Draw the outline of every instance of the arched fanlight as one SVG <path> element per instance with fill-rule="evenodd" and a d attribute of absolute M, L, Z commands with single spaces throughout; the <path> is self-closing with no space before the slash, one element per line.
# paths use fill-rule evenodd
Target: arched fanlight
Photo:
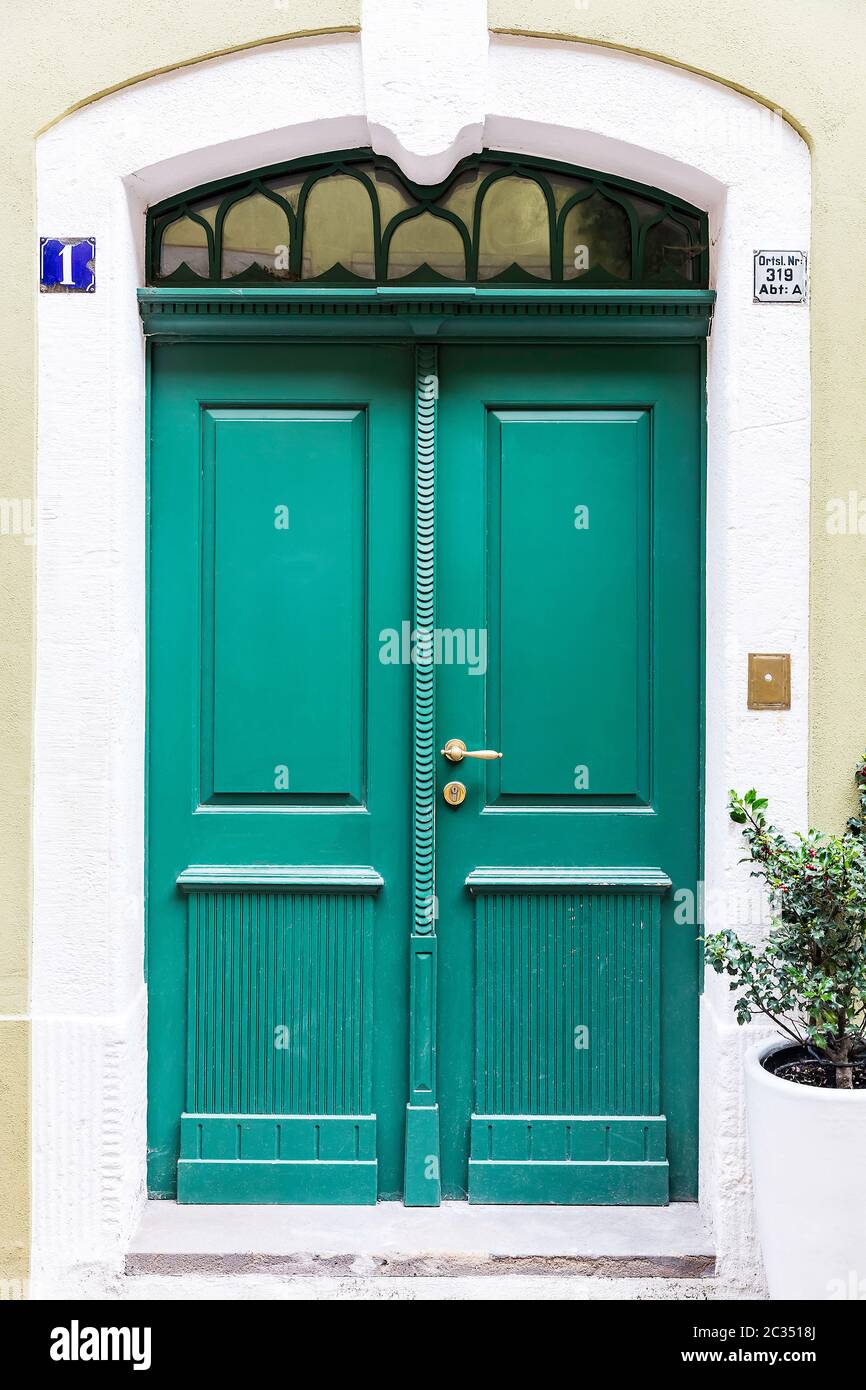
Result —
<path fill-rule="evenodd" d="M 150 208 L 147 221 L 148 284 L 167 286 L 319 284 L 342 285 L 453 283 L 625 288 L 707 288 L 709 276 L 707 216 L 703 211 L 662 191 L 574 166 L 492 151 L 462 161 L 444 182 L 430 187 L 407 180 L 395 163 L 366 149 L 296 160 L 188 191 Z"/>

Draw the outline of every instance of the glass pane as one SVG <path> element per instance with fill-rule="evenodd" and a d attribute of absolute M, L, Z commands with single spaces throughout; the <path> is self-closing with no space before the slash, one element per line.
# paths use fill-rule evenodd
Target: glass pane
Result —
<path fill-rule="evenodd" d="M 372 205 L 369 193 L 359 179 L 336 172 L 314 183 L 306 203 L 303 233 L 302 279 L 315 278 L 339 265 L 362 278 L 373 279 L 375 272 Z"/>
<path fill-rule="evenodd" d="M 642 226 L 654 220 L 664 209 L 664 205 L 635 193 L 629 192 L 627 196 L 631 207 L 637 218 L 639 225 Z"/>
<path fill-rule="evenodd" d="M 453 213 L 461 219 L 471 236 L 476 196 L 481 183 L 494 166 L 483 165 L 476 168 L 463 171 L 453 182 L 444 196 L 439 199 L 438 205 Z"/>
<path fill-rule="evenodd" d="M 389 170 L 375 170 L 373 177 L 379 199 L 381 226 L 385 228 L 395 215 L 417 205 L 416 201 L 411 197 L 397 176 Z"/>
<path fill-rule="evenodd" d="M 164 232 L 161 247 L 159 273 L 161 277 L 169 276 L 184 263 L 197 274 L 205 278 L 209 276 L 209 265 L 206 229 L 190 218 L 185 216 L 171 224 Z"/>
<path fill-rule="evenodd" d="M 628 215 L 623 207 L 596 192 L 571 208 L 566 215 L 563 230 L 563 279 L 568 280 L 578 278 L 589 271 L 600 270 L 619 279 L 627 280 L 631 279 L 631 235 Z"/>
<path fill-rule="evenodd" d="M 297 212 L 297 208 L 302 185 L 308 176 L 308 171 L 291 175 L 281 175 L 263 180 L 264 185 L 275 192 L 287 202 L 294 212 Z"/>
<path fill-rule="evenodd" d="M 567 201 L 577 192 L 590 191 L 590 184 L 583 180 L 568 177 L 557 173 L 548 176 L 548 181 L 554 196 L 557 212 L 558 214 Z"/>
<path fill-rule="evenodd" d="M 427 211 L 402 223 L 396 230 L 390 244 L 387 273 L 388 280 L 399 279 L 424 266 L 450 279 L 465 280 L 466 270 L 463 242 L 455 226 Z"/>
<path fill-rule="evenodd" d="M 289 225 L 285 211 L 264 194 L 256 193 L 232 205 L 223 223 L 222 258 L 221 271 L 223 278 L 230 278 L 255 265 L 281 278 L 288 278 L 288 259 Z"/>
<path fill-rule="evenodd" d="M 540 187 L 534 181 L 514 175 L 502 178 L 489 186 L 483 196 L 480 227 L 478 269 L 479 280 L 488 279 L 507 270 L 514 264 L 535 276 L 550 279 L 550 244 L 547 205 Z"/>
<path fill-rule="evenodd" d="M 678 278 L 692 281 L 694 257 L 685 253 L 690 245 L 687 229 L 671 218 L 666 218 L 648 230 L 645 242 L 643 276 L 649 278 Z"/>

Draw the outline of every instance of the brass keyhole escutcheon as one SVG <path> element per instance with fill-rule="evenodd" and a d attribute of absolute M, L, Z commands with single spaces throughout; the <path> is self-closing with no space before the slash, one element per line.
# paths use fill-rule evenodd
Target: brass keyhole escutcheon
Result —
<path fill-rule="evenodd" d="M 446 784 L 443 789 L 443 796 L 447 804 L 454 806 L 458 806 L 465 800 L 466 794 L 466 788 L 464 784 L 458 781 L 451 781 Z"/>

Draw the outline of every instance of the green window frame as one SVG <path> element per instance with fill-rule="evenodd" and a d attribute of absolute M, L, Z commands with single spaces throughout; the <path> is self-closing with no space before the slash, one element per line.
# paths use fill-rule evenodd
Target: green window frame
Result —
<path fill-rule="evenodd" d="M 146 268 L 148 286 L 183 289 L 210 286 L 289 288 L 304 284 L 338 287 L 475 285 L 586 289 L 707 289 L 709 282 L 709 242 L 707 213 L 663 191 L 576 166 L 491 150 L 461 161 L 441 184 L 426 186 L 408 180 L 394 161 L 363 148 L 294 160 L 188 190 L 151 207 L 147 213 Z"/>

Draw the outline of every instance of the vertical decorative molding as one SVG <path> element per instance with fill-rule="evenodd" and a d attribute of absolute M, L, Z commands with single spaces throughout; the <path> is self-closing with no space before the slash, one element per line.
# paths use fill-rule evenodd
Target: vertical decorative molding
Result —
<path fill-rule="evenodd" d="M 417 634 L 429 634 L 430 641 L 418 640 L 418 658 L 414 666 L 413 707 L 414 758 L 413 763 L 413 934 L 428 936 L 435 932 L 434 915 L 431 910 L 434 887 L 434 673 L 432 636 L 435 619 L 435 555 L 434 551 L 436 408 L 438 389 L 436 347 L 421 345 L 416 350 L 416 474 L 415 497 L 414 625 Z"/>
<path fill-rule="evenodd" d="M 429 634 L 429 641 L 420 636 L 416 645 L 418 655 L 413 670 L 413 843 L 412 926 L 410 942 L 410 1092 L 407 1110 L 404 1203 L 410 1206 L 438 1206 L 441 1195 L 436 1065 L 436 1021 L 435 776 L 434 724 L 435 714 L 435 678 L 433 632 L 435 621 L 435 460 L 438 387 L 436 347 L 424 343 L 416 348 L 415 376 L 416 450 L 414 584 L 413 626 L 417 634 Z"/>

